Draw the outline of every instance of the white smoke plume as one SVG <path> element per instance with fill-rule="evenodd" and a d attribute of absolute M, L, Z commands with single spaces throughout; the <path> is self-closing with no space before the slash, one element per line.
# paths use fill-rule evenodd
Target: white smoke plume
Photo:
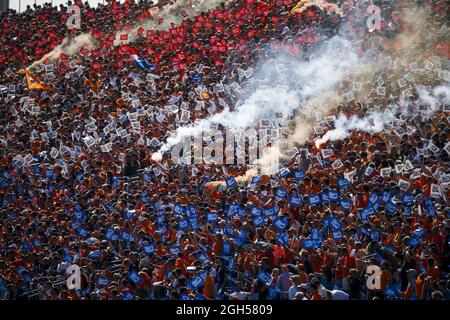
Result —
<path fill-rule="evenodd" d="M 34 62 L 27 68 L 30 69 L 44 63 L 53 61 L 57 59 L 63 54 L 70 56 L 78 53 L 82 48 L 86 48 L 89 50 L 93 50 L 97 47 L 97 43 L 95 39 L 89 34 L 81 34 L 72 39 L 65 38 L 62 43 L 57 46 L 50 52 L 43 56 L 40 60 Z"/>
<path fill-rule="evenodd" d="M 442 105 L 449 105 L 450 101 L 450 88 L 449 84 L 436 86 L 430 92 L 423 86 L 417 86 L 416 90 L 418 97 L 417 101 L 407 101 L 401 100 L 398 104 L 392 105 L 388 112 L 376 112 L 370 113 L 363 117 L 354 116 L 348 117 L 342 113 L 334 122 L 334 129 L 328 131 L 319 139 L 315 141 L 317 147 L 329 141 L 343 140 L 347 138 L 352 131 L 357 131 L 373 133 L 378 133 L 384 130 L 386 126 L 394 121 L 397 114 L 401 113 L 410 116 L 415 115 L 416 109 L 422 105 L 427 107 L 426 112 L 422 113 L 426 117 L 431 117 L 433 114 L 442 109 Z"/>
<path fill-rule="evenodd" d="M 213 124 L 220 124 L 230 131 L 243 129 L 255 124 L 262 119 L 274 119 L 276 113 L 282 113 L 282 121 L 286 121 L 295 111 L 307 114 L 318 112 L 325 113 L 329 110 L 317 110 L 315 104 L 311 105 L 310 101 L 317 99 L 322 95 L 328 95 L 336 90 L 337 85 L 355 68 L 361 64 L 361 60 L 356 53 L 356 49 L 350 41 L 340 36 L 335 36 L 316 51 L 310 62 L 301 62 L 281 56 L 263 63 L 258 73 L 258 77 L 264 79 L 263 84 L 259 86 L 245 98 L 243 103 L 237 106 L 234 111 L 227 109 L 208 118 L 202 119 L 192 125 L 180 127 L 167 139 L 167 143 L 161 147 L 159 151 L 153 155 L 153 160 L 160 161 L 164 152 L 169 150 L 185 138 L 191 136 L 195 136 L 207 131 Z"/>

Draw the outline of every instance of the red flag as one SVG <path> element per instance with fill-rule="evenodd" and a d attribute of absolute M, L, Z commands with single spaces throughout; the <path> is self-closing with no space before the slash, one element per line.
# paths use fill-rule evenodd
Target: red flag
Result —
<path fill-rule="evenodd" d="M 143 29 L 145 28 L 140 27 L 137 32 L 138 35 L 141 36 L 143 35 L 145 30 Z"/>
<path fill-rule="evenodd" d="M 128 34 L 124 34 L 120 35 L 120 40 L 124 41 L 128 40 Z"/>
<path fill-rule="evenodd" d="M 93 69 L 96 70 L 100 69 L 101 68 L 101 64 L 97 62 L 94 62 L 92 65 Z"/>
<path fill-rule="evenodd" d="M 119 46 L 118 51 L 119 54 L 128 54 L 131 48 L 129 46 L 125 45 L 121 46 Z"/>
<path fill-rule="evenodd" d="M 103 31 L 99 30 L 101 31 L 97 31 L 93 32 L 93 36 L 95 39 L 99 39 L 104 37 L 104 35 Z"/>

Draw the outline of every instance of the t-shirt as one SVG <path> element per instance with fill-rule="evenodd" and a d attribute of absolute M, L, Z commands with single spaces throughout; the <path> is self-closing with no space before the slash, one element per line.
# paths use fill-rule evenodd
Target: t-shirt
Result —
<path fill-rule="evenodd" d="M 295 297 L 296 295 L 299 291 L 300 287 L 294 285 L 290 287 L 288 291 L 288 296 L 289 300 L 295 300 Z"/>

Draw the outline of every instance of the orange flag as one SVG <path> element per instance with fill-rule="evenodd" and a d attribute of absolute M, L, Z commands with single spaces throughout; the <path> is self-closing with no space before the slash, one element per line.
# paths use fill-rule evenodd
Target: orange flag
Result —
<path fill-rule="evenodd" d="M 25 70 L 25 71 L 27 86 L 28 89 L 45 90 L 50 90 L 50 87 L 42 84 L 39 80 L 26 69 Z"/>

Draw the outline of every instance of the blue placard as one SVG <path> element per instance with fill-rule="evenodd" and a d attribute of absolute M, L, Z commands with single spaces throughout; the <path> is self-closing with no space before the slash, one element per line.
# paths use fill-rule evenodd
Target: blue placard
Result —
<path fill-rule="evenodd" d="M 121 234 L 121 239 L 128 242 L 131 241 L 132 241 L 132 235 L 129 233 L 125 231 L 122 231 Z"/>
<path fill-rule="evenodd" d="M 241 247 L 243 246 L 244 242 L 242 238 L 240 237 L 233 237 L 233 241 L 236 246 Z"/>
<path fill-rule="evenodd" d="M 369 197 L 369 203 L 373 204 L 374 203 L 378 201 L 379 197 L 376 193 L 372 192 Z"/>
<path fill-rule="evenodd" d="M 184 219 L 179 222 L 179 227 L 180 229 L 184 229 L 188 228 L 188 221 Z"/>
<path fill-rule="evenodd" d="M 290 174 L 290 170 L 286 168 L 282 168 L 284 169 L 280 170 L 279 174 L 281 178 L 283 178 L 289 175 Z"/>
<path fill-rule="evenodd" d="M 384 191 L 382 192 L 382 196 L 381 200 L 385 203 L 389 202 L 391 198 L 391 196 L 390 192 L 386 191 Z"/>
<path fill-rule="evenodd" d="M 267 285 L 270 285 L 272 281 L 272 276 L 268 273 L 264 271 L 258 274 L 256 278 L 263 283 Z"/>
<path fill-rule="evenodd" d="M 410 239 L 408 244 L 411 246 L 415 247 L 419 245 L 420 245 L 421 241 L 421 239 L 417 236 L 413 234 Z"/>
<path fill-rule="evenodd" d="M 371 236 L 371 234 L 368 228 L 364 226 L 360 226 L 357 231 L 358 234 L 363 234 L 367 236 Z"/>
<path fill-rule="evenodd" d="M 75 213 L 74 214 L 77 220 L 79 221 L 83 221 L 85 218 L 85 214 L 81 211 L 77 210 L 73 212 Z"/>
<path fill-rule="evenodd" d="M 93 261 L 98 261 L 100 257 L 100 250 L 93 250 L 95 251 L 91 251 L 88 255 L 88 259 L 95 260 Z"/>
<path fill-rule="evenodd" d="M 279 217 L 274 220 L 273 224 L 280 232 L 284 230 L 285 230 L 288 225 L 288 222 L 284 219 Z"/>
<path fill-rule="evenodd" d="M 251 184 L 255 184 L 261 181 L 261 176 L 254 176 L 253 178 L 252 176 L 251 183 Z"/>
<path fill-rule="evenodd" d="M 195 230 L 199 228 L 198 225 L 198 218 L 196 217 L 192 217 L 190 218 L 189 219 L 189 223 L 192 229 Z"/>
<path fill-rule="evenodd" d="M 381 201 L 379 200 L 375 202 L 371 204 L 370 204 L 374 211 L 376 212 L 380 209 L 381 203 Z"/>
<path fill-rule="evenodd" d="M 145 244 L 143 250 L 144 248 L 144 253 L 148 255 L 154 254 L 155 250 L 155 248 L 153 244 Z"/>
<path fill-rule="evenodd" d="M 253 215 L 261 215 L 262 211 L 261 209 L 254 205 L 252 205 L 250 209 L 250 214 Z"/>
<path fill-rule="evenodd" d="M 347 211 L 351 211 L 350 210 L 352 206 L 352 201 L 348 199 L 341 199 L 340 202 L 341 207 Z"/>
<path fill-rule="evenodd" d="M 411 205 L 413 203 L 414 199 L 414 195 L 412 194 L 403 194 L 401 198 L 401 201 L 403 205 Z"/>
<path fill-rule="evenodd" d="M 310 238 L 313 240 L 317 240 L 315 241 L 322 240 L 322 236 L 319 228 L 315 227 L 310 230 Z"/>
<path fill-rule="evenodd" d="M 31 246 L 29 242 L 25 240 L 22 244 L 22 250 L 25 251 L 29 251 L 31 250 Z"/>
<path fill-rule="evenodd" d="M 371 230 L 370 237 L 371 239 L 376 241 L 380 241 L 380 235 L 378 231 L 374 230 L 372 232 Z"/>
<path fill-rule="evenodd" d="M 305 175 L 303 170 L 297 169 L 293 170 L 292 172 L 296 180 L 303 180 Z"/>
<path fill-rule="evenodd" d="M 407 206 L 406 206 L 404 207 L 403 208 L 403 215 L 407 217 L 410 217 L 412 215 L 412 211 L 411 207 Z"/>
<path fill-rule="evenodd" d="M 192 76 L 192 80 L 197 84 L 201 84 L 203 79 L 202 75 L 199 74 L 197 75 Z"/>
<path fill-rule="evenodd" d="M 225 225 L 224 228 L 224 234 L 230 237 L 233 237 L 234 236 L 234 232 L 233 228 L 229 227 L 231 226 Z"/>
<path fill-rule="evenodd" d="M 289 200 L 289 204 L 292 206 L 301 206 L 302 202 L 302 196 L 300 195 L 290 195 Z"/>
<path fill-rule="evenodd" d="M 322 191 L 320 194 L 321 199 L 323 203 L 328 203 L 330 201 L 329 197 L 328 193 L 329 195 L 329 191 L 327 189 L 326 191 Z"/>
<path fill-rule="evenodd" d="M 276 239 L 277 241 L 278 242 L 284 246 L 286 246 L 288 242 L 289 238 L 289 236 L 287 232 L 283 232 L 279 234 Z"/>
<path fill-rule="evenodd" d="M 362 221 L 367 221 L 367 218 L 370 216 L 375 214 L 375 213 L 374 209 L 370 206 L 368 206 L 360 212 L 360 217 Z"/>
<path fill-rule="evenodd" d="M 338 230 L 333 230 L 332 232 L 332 236 L 334 240 L 339 241 L 343 239 L 344 238 L 343 235 L 342 229 L 336 229 Z"/>
<path fill-rule="evenodd" d="M 202 277 L 198 276 L 197 276 L 192 279 L 188 281 L 188 288 L 194 291 L 195 291 L 203 284 L 203 280 Z"/>
<path fill-rule="evenodd" d="M 165 215 L 163 214 L 161 214 L 157 216 L 157 220 L 156 218 L 158 224 L 161 224 L 165 222 Z"/>
<path fill-rule="evenodd" d="M 134 297 L 132 293 L 131 292 L 127 292 L 122 295 L 122 300 L 127 300 L 127 301 L 135 299 L 134 298 Z"/>
<path fill-rule="evenodd" d="M 237 181 L 236 180 L 233 176 L 229 176 L 226 180 L 226 184 L 227 188 L 231 188 L 236 185 L 237 185 Z"/>
<path fill-rule="evenodd" d="M 185 211 L 185 207 L 177 203 L 176 203 L 173 209 L 174 213 L 178 215 L 183 215 Z"/>
<path fill-rule="evenodd" d="M 319 195 L 317 194 L 313 194 L 315 195 L 311 195 L 307 196 L 307 198 L 309 206 L 313 206 L 321 203 L 321 199 Z"/>
<path fill-rule="evenodd" d="M 260 215 L 252 215 L 253 222 L 255 226 L 259 226 L 260 225 L 265 224 L 265 222 L 264 218 Z"/>
<path fill-rule="evenodd" d="M 330 190 L 329 192 L 328 190 L 328 195 L 329 201 L 334 202 L 338 202 L 339 200 L 339 192 L 335 190 Z"/>
<path fill-rule="evenodd" d="M 301 241 L 302 248 L 303 248 L 307 250 L 315 248 L 315 246 L 314 242 L 310 239 L 305 239 Z"/>
<path fill-rule="evenodd" d="M 227 217 L 231 217 L 237 215 L 238 215 L 240 206 L 239 204 L 227 204 L 226 207 L 226 213 Z"/>
<path fill-rule="evenodd" d="M 334 217 L 329 217 L 327 225 L 331 227 L 331 229 L 336 230 L 338 230 L 342 228 L 342 224 L 337 218 L 333 216 Z"/>
<path fill-rule="evenodd" d="M 130 221 L 135 214 L 136 214 L 136 210 L 132 209 L 134 210 L 131 210 L 125 209 L 125 219 L 129 221 L 129 219 Z"/>
<path fill-rule="evenodd" d="M 282 199 L 286 198 L 288 193 L 286 189 L 281 188 L 277 188 L 275 194 L 275 198 L 277 201 Z"/>
<path fill-rule="evenodd" d="M 82 227 L 84 226 L 80 227 L 78 231 L 80 235 L 81 236 L 85 238 L 89 235 L 89 231 L 84 227 Z"/>
<path fill-rule="evenodd" d="M 171 255 L 177 255 L 180 251 L 180 247 L 175 245 L 171 245 L 173 246 L 170 246 L 169 250 Z"/>
<path fill-rule="evenodd" d="M 339 188 L 342 189 L 347 188 L 349 184 L 349 181 L 347 179 L 343 178 L 338 178 L 337 183 Z"/>
<path fill-rule="evenodd" d="M 197 214 L 196 209 L 193 205 L 189 205 L 186 211 L 186 213 L 189 218 L 193 217 L 197 217 Z"/>
<path fill-rule="evenodd" d="M 101 276 L 97 279 L 97 283 L 98 287 L 103 287 L 107 286 L 109 282 L 109 278 L 105 276 Z"/>
<path fill-rule="evenodd" d="M 389 214 L 394 214 L 396 210 L 396 205 L 391 201 L 389 201 L 386 206 L 386 212 Z"/>
<path fill-rule="evenodd" d="M 151 183 L 151 177 L 149 173 L 147 172 L 145 172 L 144 175 L 144 183 L 149 184 L 147 183 Z"/>
<path fill-rule="evenodd" d="M 135 284 L 139 283 L 142 279 L 141 276 L 138 275 L 135 271 L 131 271 L 128 275 L 128 279 Z"/>
<path fill-rule="evenodd" d="M 209 223 L 213 223 L 218 221 L 218 216 L 217 212 L 211 212 L 207 213 L 207 222 Z"/>
<path fill-rule="evenodd" d="M 223 254 L 227 256 L 231 255 L 231 243 L 229 242 L 224 242 L 223 245 Z"/>
<path fill-rule="evenodd" d="M 276 213 L 275 208 L 273 205 L 272 207 L 266 208 L 263 209 L 263 212 L 265 216 L 270 217 L 276 215 L 277 211 Z"/>

